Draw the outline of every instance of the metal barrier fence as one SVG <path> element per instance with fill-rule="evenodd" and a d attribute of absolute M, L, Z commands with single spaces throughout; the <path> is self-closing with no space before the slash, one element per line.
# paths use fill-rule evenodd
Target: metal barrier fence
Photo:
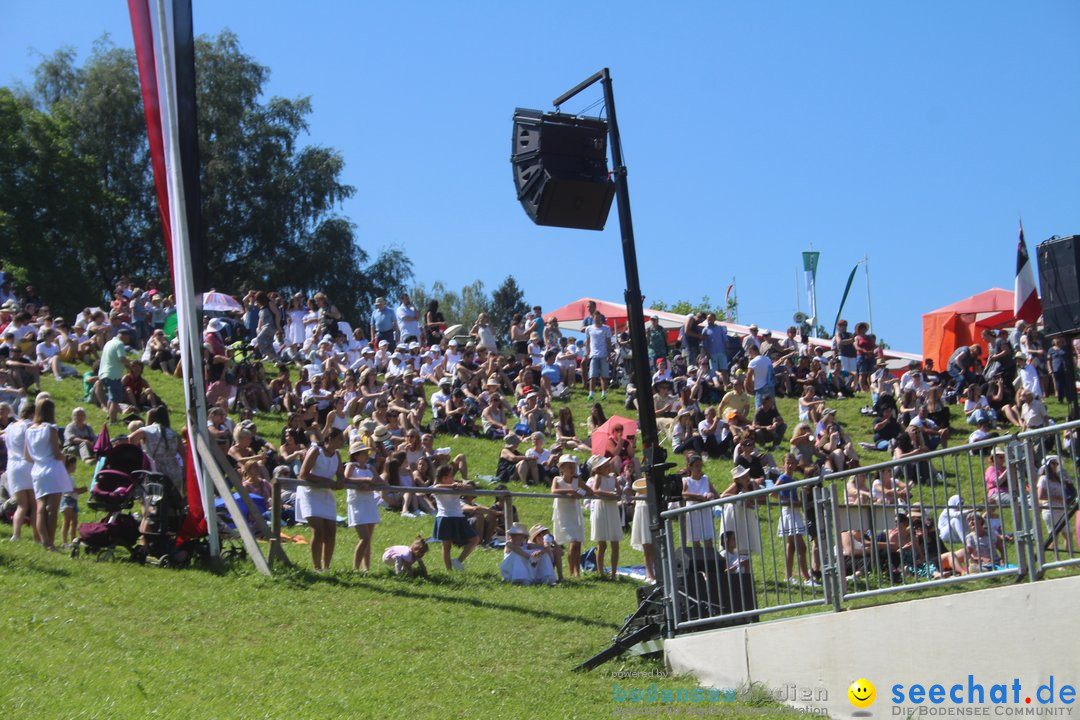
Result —
<path fill-rule="evenodd" d="M 890 461 L 775 486 L 767 479 L 766 487 L 663 511 L 670 562 L 663 570 L 670 628 L 675 632 L 754 621 L 778 613 L 799 613 L 818 608 L 842 609 L 852 601 L 998 578 L 1035 581 L 1047 570 L 1080 566 L 1080 550 L 1073 524 L 1077 507 L 1075 480 L 1080 473 L 1080 425 L 1079 421 L 896 458 Z"/>

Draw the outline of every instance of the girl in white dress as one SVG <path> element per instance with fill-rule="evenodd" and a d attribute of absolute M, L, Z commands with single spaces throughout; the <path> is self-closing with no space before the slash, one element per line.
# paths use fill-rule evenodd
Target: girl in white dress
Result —
<path fill-rule="evenodd" d="M 551 486 L 551 493 L 558 496 L 553 502 L 552 526 L 555 543 L 568 546 L 568 574 L 573 577 L 580 577 L 581 544 L 584 538 L 583 518 L 580 499 L 587 494 L 587 490 L 581 487 L 577 476 L 578 468 L 577 458 L 565 453 L 559 460 L 559 475 L 553 478 Z"/>
<path fill-rule="evenodd" d="M 639 478 L 633 482 L 632 487 L 634 494 L 634 511 L 631 530 L 631 548 L 643 552 L 646 571 L 646 582 L 655 583 L 653 548 L 647 502 L 647 478 Z"/>
<path fill-rule="evenodd" d="M 6 471 L 8 490 L 10 494 L 16 501 L 17 505 L 13 519 L 13 530 L 12 541 L 21 539 L 22 526 L 30 522 L 35 542 L 41 542 L 34 519 L 34 489 L 31 476 L 32 464 L 27 461 L 25 455 L 25 433 L 34 412 L 34 407 L 28 403 L 24 403 L 21 409 L 17 420 L 9 425 L 4 432 L 4 436 L 8 452 Z"/>
<path fill-rule="evenodd" d="M 755 509 L 756 502 L 751 500 L 739 503 L 732 503 L 725 505 L 721 526 L 721 531 L 734 533 L 735 546 L 739 554 L 747 556 L 752 553 L 761 553 L 761 544 L 759 520 Z M 720 497 L 730 497 L 756 489 L 750 477 L 750 471 L 748 467 L 737 466 L 732 469 L 733 483 L 722 492 Z"/>
<path fill-rule="evenodd" d="M 345 443 L 342 431 L 331 429 L 322 445 L 312 444 L 305 456 L 297 478 L 304 483 L 297 488 L 295 503 L 296 519 L 306 521 L 313 531 L 311 554 L 314 568 L 318 573 L 328 569 L 333 555 L 336 538 L 336 501 L 333 491 L 343 487 L 344 476 L 343 467 L 338 453 Z"/>
<path fill-rule="evenodd" d="M 64 465 L 61 445 L 55 424 L 55 405 L 51 399 L 43 398 L 36 403 L 32 424 L 27 427 L 25 436 L 24 459 L 32 463 L 31 476 L 35 496 L 37 500 L 36 524 L 40 540 L 46 549 L 56 551 L 54 543 L 59 513 L 59 505 L 63 493 L 74 491 L 74 484 Z"/>
<path fill-rule="evenodd" d="M 620 495 L 618 491 L 616 476 L 612 474 L 613 458 L 605 456 L 594 456 L 589 464 L 592 475 L 589 481 L 589 485 L 595 498 L 591 515 L 591 539 L 597 543 L 597 572 L 602 576 L 604 572 L 604 559 L 608 543 L 611 543 L 611 578 L 616 579 L 619 554 L 619 544 L 623 534 L 619 504 Z"/>
<path fill-rule="evenodd" d="M 358 484 L 349 487 L 347 491 L 347 506 L 348 526 L 356 529 L 358 540 L 354 553 L 353 569 L 367 572 L 370 568 L 371 545 L 375 526 L 381 522 L 374 490 L 385 485 L 381 478 L 376 477 L 368 467 L 370 448 L 361 439 L 351 445 L 349 449 L 350 462 L 346 464 L 344 472 L 346 480 Z"/>
<path fill-rule="evenodd" d="M 307 339 L 307 334 L 304 321 L 307 311 L 303 305 L 303 297 L 301 293 L 297 293 L 292 296 L 287 312 L 287 321 L 285 341 L 288 345 L 302 347 Z"/>
<path fill-rule="evenodd" d="M 514 523 L 507 529 L 506 542 L 504 550 L 504 557 L 500 565 L 500 570 L 503 581 L 515 584 L 532 584 L 534 580 L 533 552 L 526 547 L 527 531 L 524 526 L 519 523 Z"/>
<path fill-rule="evenodd" d="M 702 473 L 703 463 L 701 456 L 694 454 L 688 457 L 689 475 L 683 477 L 682 496 L 687 506 L 714 499 L 718 496 L 707 475 Z M 715 533 L 711 508 L 686 513 L 685 540 L 693 543 L 694 547 L 704 546 L 711 549 L 714 543 Z"/>

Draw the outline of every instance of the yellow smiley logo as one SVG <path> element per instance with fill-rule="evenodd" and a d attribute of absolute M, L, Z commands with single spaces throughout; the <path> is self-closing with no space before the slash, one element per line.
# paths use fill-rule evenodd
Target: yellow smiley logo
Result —
<path fill-rule="evenodd" d="M 848 697 L 853 706 L 860 708 L 866 708 L 872 705 L 876 698 L 876 690 L 874 685 L 864 678 L 860 678 L 853 683 L 848 689 Z"/>

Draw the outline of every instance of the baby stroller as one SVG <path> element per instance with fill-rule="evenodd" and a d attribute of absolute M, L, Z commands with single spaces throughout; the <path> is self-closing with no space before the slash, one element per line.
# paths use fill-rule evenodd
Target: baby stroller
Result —
<path fill-rule="evenodd" d="M 186 505 L 180 492 L 168 477 L 159 473 L 146 472 L 142 484 L 143 505 L 145 511 L 141 531 L 143 544 L 140 549 L 144 560 L 161 567 L 185 564 L 191 555 L 185 550 L 178 550 L 176 539 L 185 511 Z"/>
<path fill-rule="evenodd" d="M 149 461 L 140 448 L 130 445 L 118 445 L 105 452 L 104 463 L 98 473 L 87 504 L 92 509 L 108 513 L 101 521 L 92 523 L 81 523 L 78 528 L 79 538 L 73 544 L 71 555 L 75 559 L 82 551 L 96 556 L 98 560 L 112 559 L 118 546 L 128 550 L 130 559 L 137 561 L 145 559 L 142 549 L 137 547 L 140 534 L 138 521 L 128 512 L 140 494 L 143 479 L 149 472 Z"/>

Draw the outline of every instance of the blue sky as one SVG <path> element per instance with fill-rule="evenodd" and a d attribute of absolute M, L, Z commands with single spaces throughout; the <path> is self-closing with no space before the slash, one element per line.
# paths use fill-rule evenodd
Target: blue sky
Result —
<path fill-rule="evenodd" d="M 345 180 L 358 189 L 342 211 L 357 224 L 360 244 L 369 251 L 400 244 L 414 260 L 417 281 L 457 286 L 481 278 L 490 290 L 513 273 L 531 301 L 549 309 L 585 295 L 621 301 L 624 283 L 616 212 L 602 233 L 536 227 L 516 202 L 509 161 L 512 110 L 517 106 L 550 109 L 550 100 L 605 65 L 612 71 L 627 164 L 642 286 L 648 299 L 721 299 L 733 275 L 737 280 L 741 320 L 781 328 L 794 312 L 801 250 L 820 250 L 818 313 L 832 322 L 847 274 L 864 255 L 869 255 L 875 330 L 897 350 L 921 351 L 921 314 L 992 286 L 1012 288 L 1018 215 L 1023 217 L 1029 248 L 1050 236 L 1080 233 L 1080 52 L 1080 5 L 1074 2 L 752 3 L 444 2 L 378 3 L 194 1 L 196 32 L 236 31 L 245 50 L 272 70 L 268 94 L 313 98 L 310 142 L 339 148 L 346 159 Z M 39 58 L 65 44 L 85 55 L 104 32 L 119 46 L 132 46 L 125 1 L 6 0 L 0 34 L 0 84 L 27 81 Z M 845 314 L 852 322 L 866 318 L 865 278 L 859 273 Z M 598 87 L 563 108 L 578 111 L 600 96 Z"/>

